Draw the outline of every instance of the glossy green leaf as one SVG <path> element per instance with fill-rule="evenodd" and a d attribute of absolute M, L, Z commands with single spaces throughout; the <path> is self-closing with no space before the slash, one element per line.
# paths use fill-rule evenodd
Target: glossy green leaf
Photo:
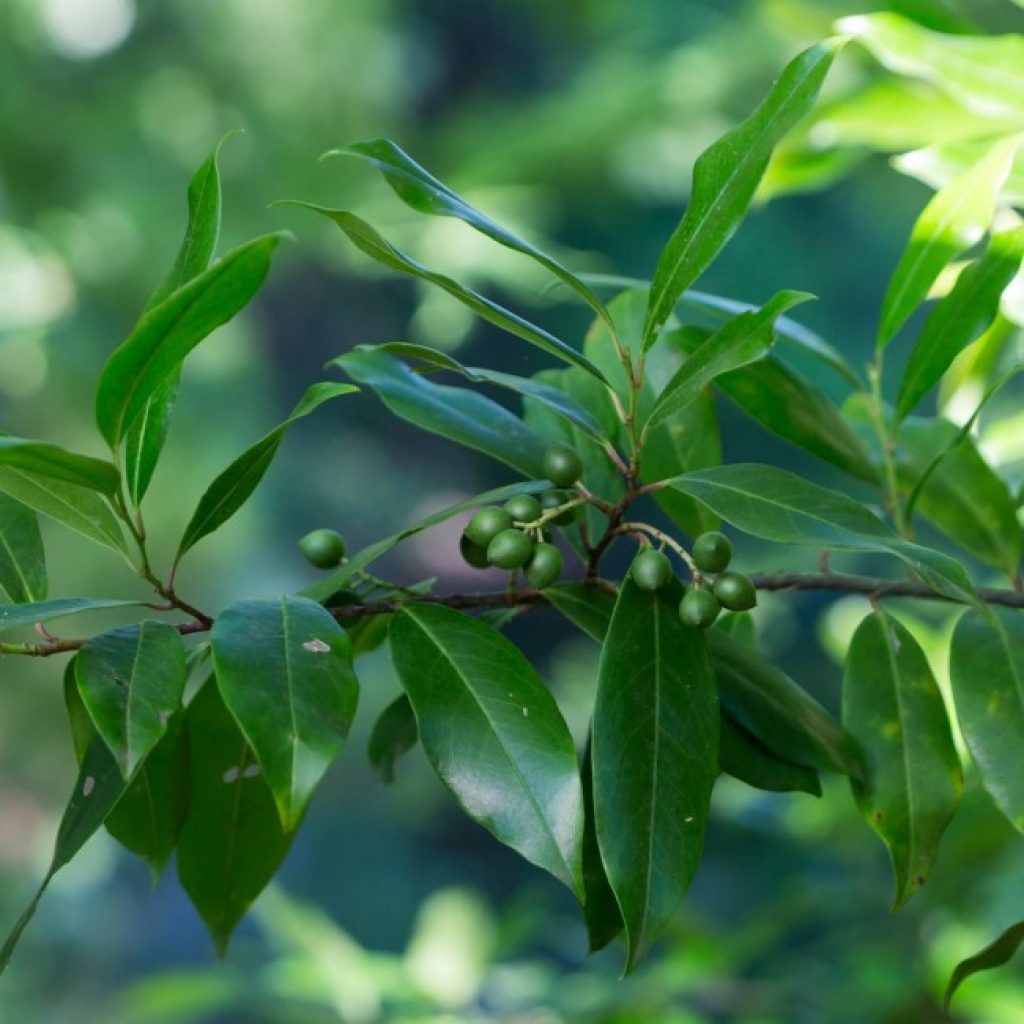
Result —
<path fill-rule="evenodd" d="M 364 220 L 347 211 L 330 209 L 306 203 L 294 203 L 321 214 L 336 223 L 355 245 L 365 254 L 391 269 L 428 282 L 440 288 L 485 320 L 570 364 L 578 366 L 600 378 L 599 371 L 576 350 L 550 333 L 446 276 L 428 269 L 395 248 Z"/>
<path fill-rule="evenodd" d="M 191 702 L 184 718 L 189 752 L 188 807 L 177 848 L 178 875 L 182 885 L 203 920 L 219 952 L 223 955 L 235 926 L 278 869 L 288 851 L 293 834 L 282 829 L 273 796 L 247 742 L 223 702 L 217 687 L 210 679 Z"/>
<path fill-rule="evenodd" d="M 213 481 L 204 493 L 180 541 L 176 560 L 180 560 L 183 555 L 200 540 L 216 530 L 231 518 L 245 503 L 260 483 L 290 427 L 329 400 L 359 390 L 350 385 L 321 382 L 310 387 L 287 419 L 242 454 Z"/>
<path fill-rule="evenodd" d="M 274 796 L 285 832 L 296 829 L 318 782 L 344 745 L 356 708 L 359 687 L 351 664 L 351 644 L 343 630 L 325 608 L 305 598 L 285 597 L 275 600 L 243 601 L 229 607 L 216 618 L 210 637 L 218 689 L 248 742 Z"/>
<path fill-rule="evenodd" d="M 723 136 L 699 157 L 694 167 L 691 197 L 684 217 L 659 258 L 651 288 L 643 337 L 643 347 L 648 349 L 680 299 L 720 251 L 741 222 L 753 198 L 776 143 L 812 108 L 840 42 L 831 41 L 806 49 L 789 63 L 764 101 L 746 120 Z"/>
<path fill-rule="evenodd" d="M 1009 926 L 1004 932 L 985 948 L 957 965 L 950 978 L 944 996 L 944 1006 L 948 1012 L 953 997 L 961 984 L 974 974 L 999 967 L 1008 962 L 1015 954 L 1024 940 L 1024 921 Z"/>
<path fill-rule="evenodd" d="M 546 589 L 545 596 L 562 615 L 592 638 L 600 643 L 604 640 L 616 602 L 616 595 L 600 587 L 579 583 L 560 583 Z"/>
<path fill-rule="evenodd" d="M 678 616 L 680 585 L 654 592 L 639 589 L 629 578 L 623 583 L 603 647 L 592 728 L 595 821 L 601 856 L 624 921 L 627 953 L 626 970 L 631 970 L 672 917 L 688 889 L 700 859 L 713 784 L 718 772 L 718 693 L 705 635 L 684 625 Z"/>
<path fill-rule="evenodd" d="M 47 592 L 47 578 L 44 548 L 37 517 L 28 507 L 0 492 L 0 593 L 5 592 L 13 603 L 39 602 L 45 599 Z"/>
<path fill-rule="evenodd" d="M 722 771 L 757 789 L 773 792 L 803 792 L 819 797 L 822 793 L 819 775 L 813 768 L 793 763 L 776 756 L 753 735 L 734 722 L 728 715 L 723 713 L 720 718 L 719 763 Z"/>
<path fill-rule="evenodd" d="M 618 903 L 608 880 L 601 856 L 595 822 L 591 749 L 589 741 L 581 762 L 581 780 L 584 798 L 585 817 L 582 850 L 582 872 L 584 888 L 583 915 L 588 934 L 589 951 L 593 953 L 605 947 L 623 931 L 623 922 Z"/>
<path fill-rule="evenodd" d="M 176 375 L 188 354 L 217 328 L 229 321 L 251 300 L 266 278 L 272 255 L 283 236 L 275 234 L 261 237 L 232 250 L 214 265 L 174 292 L 143 316 L 127 340 L 112 353 L 102 373 L 96 395 L 96 419 L 101 433 L 113 448 L 118 445 L 160 387 Z"/>
<path fill-rule="evenodd" d="M 180 633 L 170 624 L 148 620 L 140 623 L 119 628 L 92 638 L 84 644 L 75 660 L 77 682 L 82 699 L 99 735 L 111 750 L 125 779 L 130 778 L 140 763 L 160 740 L 171 718 L 180 706 L 186 681 L 185 649 Z"/>
<path fill-rule="evenodd" d="M 1024 777 L 1019 769 L 1024 740 L 1024 616 L 1020 610 L 993 608 L 987 614 L 967 613 L 958 622 L 953 635 L 950 653 L 950 675 L 955 706 L 962 733 L 980 772 L 983 784 L 1001 811 L 1018 831 L 1024 832 Z"/>
<path fill-rule="evenodd" d="M 408 697 L 404 693 L 388 705 L 376 720 L 368 740 L 368 756 L 370 763 L 385 784 L 393 784 L 395 777 L 395 766 L 398 760 L 415 746 L 418 740 L 418 730 L 415 715 Z"/>
<path fill-rule="evenodd" d="M 963 789 L 963 776 L 943 698 L 922 650 L 908 630 L 880 609 L 865 618 L 854 635 L 848 651 L 843 686 L 843 721 L 863 751 L 866 771 L 864 781 L 852 787 L 863 814 L 890 850 L 896 877 L 895 909 L 899 908 L 927 881 L 942 835 L 955 811 Z"/>
<path fill-rule="evenodd" d="M 891 278 L 883 303 L 877 341 L 878 348 L 886 346 L 917 307 L 926 297 L 942 270 L 958 255 L 982 239 L 990 224 L 1000 190 L 1008 174 L 1016 151 L 1024 140 L 1024 135 L 999 138 L 977 163 L 936 193 L 919 216 L 913 228 L 909 242 Z"/>
<path fill-rule="evenodd" d="M 114 494 L 120 485 L 120 476 L 115 466 L 108 462 L 70 452 L 58 446 L 38 441 L 0 435 L 0 464 L 38 477 L 74 485 L 108 495 Z"/>
<path fill-rule="evenodd" d="M 59 599 L 5 607 L 0 608 L 0 631 L 5 631 L 19 627 L 30 626 L 86 611 L 125 607 L 138 607 L 139 601 L 112 599 L 71 598 L 73 599 Z"/>
<path fill-rule="evenodd" d="M 699 395 L 704 388 L 720 375 L 757 360 L 769 352 L 774 339 L 774 321 L 784 311 L 812 298 L 807 292 L 783 291 L 776 295 L 757 311 L 741 313 L 712 335 L 690 355 L 659 395 L 646 420 L 645 428 L 667 420 L 682 410 Z"/>
<path fill-rule="evenodd" d="M 1020 269 L 1024 255 L 1024 226 L 993 234 L 986 253 L 970 264 L 961 272 L 952 290 L 935 308 L 926 322 L 912 352 L 900 383 L 896 411 L 899 418 L 905 417 L 938 382 L 957 356 L 993 322 L 998 313 L 1003 292 Z"/>
<path fill-rule="evenodd" d="M 845 495 L 820 487 L 779 468 L 754 464 L 735 464 L 691 473 L 674 479 L 672 485 L 706 503 L 728 522 L 747 533 L 776 542 L 839 550 L 888 552 L 896 556 L 932 588 L 954 600 L 971 603 L 977 601 L 968 576 L 960 564 L 945 555 L 902 539 L 869 509 Z"/>
<path fill-rule="evenodd" d="M 991 143 L 992 132 L 981 137 L 935 145 L 905 153 L 894 158 L 890 163 L 900 172 L 923 182 L 937 191 L 978 163 Z M 1000 202 L 1017 206 L 1024 204 L 1024 152 L 1018 150 L 1008 175 L 1000 191 Z M 1001 126 L 997 134 L 1019 129 L 1020 119 L 1018 112 L 1017 119 Z"/>
<path fill-rule="evenodd" d="M 126 484 L 129 496 L 135 505 L 139 504 L 147 491 L 169 431 L 172 410 L 177 398 L 181 380 L 182 366 L 156 387 L 143 410 L 126 433 L 124 459 Z"/>
<path fill-rule="evenodd" d="M 390 630 L 392 657 L 400 679 L 415 712 L 422 746 L 432 766 L 468 815 L 532 863 L 550 872 L 582 899 L 581 848 L 583 829 L 583 800 L 575 750 L 570 733 L 548 689 L 517 648 L 493 628 L 459 612 L 439 606 L 411 604 L 395 615 Z"/>

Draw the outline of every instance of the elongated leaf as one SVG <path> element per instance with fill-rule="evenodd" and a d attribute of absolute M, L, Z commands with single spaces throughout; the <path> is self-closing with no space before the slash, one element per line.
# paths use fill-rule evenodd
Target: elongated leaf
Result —
<path fill-rule="evenodd" d="M 330 399 L 357 391 L 357 388 L 347 385 L 322 382 L 311 386 L 287 419 L 242 454 L 212 482 L 203 495 L 180 541 L 176 560 L 180 560 L 183 555 L 201 539 L 218 529 L 240 509 L 252 494 L 265 474 L 289 428 Z"/>
<path fill-rule="evenodd" d="M 904 540 L 866 507 L 844 495 L 810 483 L 786 471 L 773 467 L 750 464 L 737 464 L 693 472 L 673 480 L 672 485 L 706 503 L 727 521 L 749 534 L 777 542 L 843 550 L 889 552 L 900 559 L 934 590 L 954 600 L 972 603 L 977 601 L 969 579 L 960 564 L 940 553 Z"/>
<path fill-rule="evenodd" d="M 941 272 L 955 257 L 979 241 L 989 227 L 999 192 L 1008 174 L 1016 151 L 1024 140 L 1024 135 L 1000 138 L 977 163 L 936 193 L 916 221 L 908 244 L 891 278 L 883 303 L 877 341 L 878 349 L 886 346 L 911 314 L 924 299 Z"/>
<path fill-rule="evenodd" d="M 364 220 L 347 211 L 330 209 L 306 203 L 294 203 L 320 214 L 335 222 L 356 246 L 367 255 L 391 269 L 431 283 L 445 291 L 485 320 L 570 364 L 578 366 L 601 379 L 600 373 L 592 364 L 573 348 L 545 330 L 530 323 L 523 318 L 444 275 L 430 270 L 395 248 Z"/>
<path fill-rule="evenodd" d="M 390 354 L 370 348 L 358 348 L 335 361 L 352 379 L 373 389 L 394 414 L 423 429 L 484 453 L 533 478 L 542 477 L 545 442 L 520 419 L 490 399 L 469 390 L 436 384 L 413 372 L 410 368 Z"/>
<path fill-rule="evenodd" d="M 138 417 L 142 415 L 150 399 L 167 380 L 174 377 L 188 354 L 217 328 L 232 319 L 251 299 L 261 286 L 269 270 L 271 257 L 283 236 L 275 234 L 261 237 L 232 250 L 213 266 L 173 293 L 143 316 L 129 337 L 109 358 L 99 382 L 96 399 L 96 419 L 101 433 L 112 447 L 117 446 Z"/>
<path fill-rule="evenodd" d="M 545 595 L 553 606 L 570 621 L 600 643 L 604 640 L 616 602 L 616 595 L 593 585 L 575 583 L 560 583 L 548 588 Z"/>
<path fill-rule="evenodd" d="M 67 451 L 56 445 L 4 435 L 0 437 L 0 464 L 39 477 L 71 484 L 109 495 L 115 493 L 119 485 L 120 477 L 116 467 L 107 462 Z"/>
<path fill-rule="evenodd" d="M 5 631 L 19 627 L 29 626 L 86 611 L 138 606 L 139 602 L 130 600 L 74 598 L 45 601 L 0 608 L 0 631 Z"/>
<path fill-rule="evenodd" d="M 402 756 L 414 747 L 418 740 L 418 731 L 415 715 L 408 697 L 403 694 L 386 707 L 375 723 L 368 742 L 368 759 L 385 784 L 393 784 L 395 777 L 395 765 Z"/>
<path fill-rule="evenodd" d="M 953 636 L 950 654 L 950 675 L 956 710 L 962 732 L 981 775 L 983 784 L 1001 811 L 1017 830 L 1024 832 L 1024 779 L 1020 771 L 1020 754 L 1024 740 L 1024 616 L 1017 610 L 991 608 L 988 615 L 968 612 L 958 621 Z"/>
<path fill-rule="evenodd" d="M 47 590 L 47 578 L 44 549 L 37 518 L 28 507 L 0 492 L 0 592 L 5 592 L 13 603 L 25 603 L 45 600 Z"/>
<path fill-rule="evenodd" d="M 926 322 L 901 379 L 896 411 L 898 418 L 904 418 L 938 382 L 957 356 L 993 322 L 999 311 L 1002 294 L 1020 268 L 1024 254 L 1024 226 L 993 235 L 986 253 L 962 271 L 950 293 L 938 304 Z"/>
<path fill-rule="evenodd" d="M 886 843 L 893 861 L 896 878 L 894 909 L 898 909 L 927 881 L 942 834 L 955 812 L 963 787 L 963 777 L 943 699 L 922 650 L 908 630 L 881 609 L 868 616 L 857 629 L 849 647 L 843 685 L 843 722 L 860 744 L 867 772 L 863 783 L 854 783 L 854 793 L 865 817 Z"/>
<path fill-rule="evenodd" d="M 359 687 L 352 667 L 350 641 L 332 616 L 318 604 L 305 598 L 283 597 L 278 600 L 244 601 L 231 606 L 217 617 L 210 637 L 217 683 L 225 703 L 248 741 L 274 796 L 284 830 L 291 833 L 298 825 L 315 787 L 345 742 L 356 708 Z"/>
<path fill-rule="evenodd" d="M 222 700 L 212 679 L 205 684 L 189 706 L 185 717 L 189 752 L 188 809 L 178 843 L 177 861 L 180 882 L 206 925 L 219 952 L 223 955 L 235 926 L 278 869 L 288 851 L 293 834 L 282 829 L 273 796 L 247 742 Z"/>
<path fill-rule="evenodd" d="M 588 741 L 581 763 L 581 780 L 583 788 L 585 813 L 584 832 L 582 851 L 582 870 L 584 889 L 583 913 L 588 935 L 589 951 L 593 953 L 605 947 L 623 931 L 623 922 L 618 903 L 608 880 L 601 856 L 595 823 L 591 747 Z"/>
<path fill-rule="evenodd" d="M 652 283 L 642 345 L 648 349 L 685 291 L 696 281 L 735 231 L 751 203 L 775 145 L 812 107 L 840 42 L 831 41 L 806 49 L 789 63 L 762 104 L 742 123 L 722 137 L 699 157 L 694 168 L 691 198 L 684 217 L 661 254 Z"/>
<path fill-rule="evenodd" d="M 1020 120 L 1019 111 L 1016 119 L 1009 119 L 1008 123 L 999 125 L 997 131 L 975 138 L 935 145 L 905 153 L 893 158 L 891 162 L 895 169 L 928 185 L 937 191 L 978 163 L 991 143 L 992 135 L 1019 130 Z M 1000 192 L 1000 202 L 1018 207 L 1024 203 L 1024 153 L 1019 150 Z"/>
<path fill-rule="evenodd" d="M 100 737 L 108 745 L 125 779 L 129 779 L 142 761 L 162 737 L 170 719 L 180 706 L 186 680 L 185 648 L 180 633 L 170 624 L 145 620 L 92 638 L 84 644 L 75 660 L 77 683 L 84 703 Z"/>
<path fill-rule="evenodd" d="M 173 406 L 176 402 L 181 380 L 182 367 L 180 367 L 156 387 L 139 416 L 130 427 L 125 438 L 125 478 L 129 496 L 136 506 L 141 502 L 147 491 L 169 431 Z"/>
<path fill-rule="evenodd" d="M 533 259 L 553 274 L 602 317 L 607 318 L 607 311 L 599 298 L 582 280 L 553 258 L 473 207 L 413 160 L 393 142 L 387 139 L 374 139 L 345 146 L 331 154 L 357 156 L 370 162 L 380 170 L 393 190 L 407 205 L 421 213 L 453 217 L 462 221 L 498 243 Z"/>
<path fill-rule="evenodd" d="M 393 619 L 390 629 L 391 657 L 414 710 L 423 748 L 432 766 L 468 815 L 521 855 L 554 875 L 582 900 L 581 849 L 583 830 L 583 801 L 576 755 L 570 733 L 549 691 L 517 648 L 494 629 L 468 616 L 441 606 L 406 605 Z"/>
<path fill-rule="evenodd" d="M 1010 926 L 990 944 L 982 950 L 958 964 L 951 975 L 944 996 L 944 1006 L 948 1012 L 953 997 L 963 982 L 973 975 L 982 971 L 994 969 L 1008 962 L 1015 954 L 1024 940 L 1024 920 Z"/>
<path fill-rule="evenodd" d="M 734 722 L 728 715 L 723 713 L 720 717 L 719 763 L 722 771 L 757 789 L 773 792 L 804 792 L 818 797 L 822 793 L 820 780 L 816 771 L 812 768 L 790 762 L 776 756 L 753 735 Z"/>
<path fill-rule="evenodd" d="M 100 495 L 86 488 L 26 472 L 8 465 L 0 465 L 0 491 L 38 512 L 90 539 L 123 554 L 128 553 L 123 533 L 109 505 Z"/>
<path fill-rule="evenodd" d="M 718 698 L 715 677 L 704 634 L 685 626 L 678 617 L 679 585 L 655 592 L 641 590 L 628 578 L 622 587 L 603 647 L 592 729 L 595 820 L 601 856 L 624 921 L 627 952 L 626 970 L 632 969 L 671 918 L 688 889 L 700 859 L 712 787 L 718 772 Z"/>
<path fill-rule="evenodd" d="M 734 370 L 767 354 L 774 339 L 774 321 L 782 312 L 813 297 L 806 293 L 783 290 L 757 311 L 741 313 L 714 334 L 689 356 L 676 374 L 661 392 L 644 426 L 655 425 L 671 417 L 683 409 L 698 396 L 701 390 L 722 374 Z"/>

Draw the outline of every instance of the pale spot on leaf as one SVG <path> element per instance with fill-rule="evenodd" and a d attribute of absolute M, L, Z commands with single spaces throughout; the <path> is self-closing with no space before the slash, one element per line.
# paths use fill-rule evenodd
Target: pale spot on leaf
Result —
<path fill-rule="evenodd" d="M 236 781 L 240 774 L 238 766 L 232 766 L 223 773 L 222 780 L 225 784 L 230 784 Z"/>
<path fill-rule="evenodd" d="M 242 777 L 246 779 L 257 777 L 260 773 L 260 766 L 256 763 L 251 763 L 246 767 L 242 773 Z"/>
<path fill-rule="evenodd" d="M 91 776 L 87 776 L 83 782 L 82 791 L 83 797 L 89 797 L 94 790 L 96 782 L 95 777 Z"/>
<path fill-rule="evenodd" d="M 319 638 L 313 638 L 303 644 L 303 648 L 314 653 L 326 653 L 330 651 L 330 648 L 328 644 Z"/>

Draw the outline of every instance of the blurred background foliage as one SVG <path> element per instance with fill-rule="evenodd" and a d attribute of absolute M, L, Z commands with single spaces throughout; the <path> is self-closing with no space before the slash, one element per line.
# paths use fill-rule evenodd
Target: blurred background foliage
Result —
<path fill-rule="evenodd" d="M 5 0 L 0 6 L 0 418 L 5 430 L 99 453 L 88 396 L 108 352 L 124 337 L 178 244 L 187 178 L 225 130 L 244 128 L 223 150 L 226 244 L 281 226 L 296 234 L 258 303 L 191 359 L 169 450 L 148 501 L 150 533 L 172 538 L 208 481 L 243 447 L 280 419 L 325 361 L 358 343 L 408 339 L 465 351 L 500 368 L 521 370 L 525 358 L 447 299 L 383 275 L 347 250 L 330 227 L 270 201 L 293 196 L 364 211 L 405 249 L 578 338 L 587 325 L 529 264 L 449 221 L 412 216 L 364 168 L 319 154 L 353 139 L 387 134 L 483 209 L 590 270 L 646 277 L 686 198 L 693 158 L 753 106 L 793 51 L 830 33 L 837 19 L 884 8 L 946 33 L 989 34 L 1024 30 L 1024 12 L 1010 0 L 867 2 L 848 0 L 567 1 L 251 0 Z M 171 877 L 153 886 L 145 870 L 102 837 L 56 881 L 0 990 L 0 1020 L 16 1022 L 291 1022 L 461 1021 L 781 1024 L 943 1020 L 936 998 L 952 965 L 1024 912 L 1022 848 L 974 785 L 927 889 L 900 918 L 889 917 L 890 880 L 883 848 L 862 824 L 844 785 L 831 784 L 822 799 L 769 796 L 724 779 L 716 792 L 707 860 L 672 932 L 648 965 L 622 983 L 615 949 L 587 961 L 584 932 L 566 896 L 461 816 L 415 752 L 385 789 L 362 757 L 369 725 L 398 689 L 385 653 L 363 660 L 364 702 L 350 746 L 322 789 L 275 889 L 262 898 L 222 966 Z M 891 76 L 862 50 L 850 48 L 834 71 L 820 112 L 796 132 L 767 175 L 762 206 L 701 285 L 752 302 L 790 286 L 821 297 L 804 319 L 859 364 L 866 360 L 884 283 L 932 186 L 982 136 L 1014 126 L 1014 111 L 973 112 L 931 84 Z M 508 479 L 499 469 L 390 420 L 368 394 L 295 428 L 255 502 L 185 565 L 180 587 L 205 605 L 296 588 L 309 578 L 293 541 L 312 526 L 340 527 L 355 547 L 432 509 Z M 4 665 L 0 710 L 0 912 L 11 921 L 43 866 L 73 769 L 56 664 Z M 840 654 L 865 605 L 803 596 L 766 599 L 758 613 L 761 644 L 824 702 L 837 706 Z M 580 731 L 594 684 L 597 649 L 541 612 L 513 628 Z M 133 593 L 136 583 L 102 555 L 53 531 L 47 534 L 53 595 Z M 457 524 L 417 537 L 385 566 L 392 577 L 468 583 L 457 554 Z M 957 1001 L 958 1019 L 996 1024 L 1024 1020 L 1021 972 L 1013 969 L 971 981 Z M 726 454 L 800 466 L 802 458 L 723 407 Z M 935 610 L 913 623 L 942 678 L 950 614 Z M 743 544 L 747 568 L 790 566 L 786 553 Z M 1017 420 L 998 441 L 1004 465 L 1024 457 Z M 885 157 L 938 143 L 942 150 L 892 168 Z"/>

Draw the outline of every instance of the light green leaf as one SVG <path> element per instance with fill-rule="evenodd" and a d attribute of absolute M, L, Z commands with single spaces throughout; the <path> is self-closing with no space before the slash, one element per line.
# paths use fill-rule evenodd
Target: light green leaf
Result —
<path fill-rule="evenodd" d="M 395 765 L 400 758 L 418 743 L 418 730 L 414 713 L 408 697 L 403 694 L 388 705 L 376 720 L 368 740 L 368 760 L 385 784 L 393 784 L 395 777 Z"/>
<path fill-rule="evenodd" d="M 44 548 L 37 518 L 28 507 L 0 492 L 0 591 L 5 591 L 12 602 L 17 603 L 37 602 L 45 599 L 47 591 L 47 579 Z"/>
<path fill-rule="evenodd" d="M 354 386 L 322 382 L 310 387 L 287 419 L 242 454 L 212 482 L 203 495 L 180 541 L 176 561 L 180 561 L 184 554 L 200 540 L 216 530 L 231 518 L 245 503 L 259 484 L 273 459 L 288 429 L 330 399 L 358 391 Z"/>
<path fill-rule="evenodd" d="M 899 908 L 927 881 L 942 835 L 957 807 L 963 788 L 963 777 L 943 699 L 923 652 L 910 632 L 881 609 L 865 618 L 854 635 L 847 656 L 843 687 L 843 721 L 864 752 L 866 775 L 863 783 L 854 783 L 854 793 L 864 816 L 888 846 L 896 875 L 895 909 Z"/>
<path fill-rule="evenodd" d="M 921 181 L 937 191 L 978 163 L 992 143 L 992 136 L 1019 128 L 1020 118 L 1019 113 L 1015 124 L 1004 126 L 999 132 L 990 133 L 981 138 L 975 138 L 917 149 L 893 158 L 891 163 L 901 173 Z M 1018 206 L 1024 205 L 1024 153 L 1019 149 L 1000 192 L 1000 199 L 1002 203 Z"/>
<path fill-rule="evenodd" d="M 47 443 L 4 435 L 0 437 L 0 464 L 35 476 L 67 483 L 108 495 L 114 494 L 120 485 L 120 476 L 115 466 L 107 462 L 69 452 L 62 448 Z"/>
<path fill-rule="evenodd" d="M 451 609 L 438 606 L 408 604 L 394 616 L 390 629 L 391 656 L 415 713 L 422 746 L 433 767 L 468 815 L 532 863 L 546 869 L 582 899 L 581 850 L 583 827 L 583 797 L 573 740 L 552 696 L 517 647 L 488 625 Z"/>
<path fill-rule="evenodd" d="M 987 947 L 958 964 L 951 975 L 944 996 L 944 1006 L 948 1012 L 953 997 L 962 983 L 974 974 L 999 967 L 1008 962 L 1015 954 L 1024 940 L 1024 922 L 1017 922 L 1009 927 Z"/>
<path fill-rule="evenodd" d="M 754 788 L 771 792 L 804 792 L 818 797 L 822 793 L 820 780 L 816 771 L 812 768 L 790 762 L 776 756 L 753 735 L 734 722 L 728 715 L 723 713 L 720 718 L 719 763 L 722 771 L 744 782 Z"/>
<path fill-rule="evenodd" d="M 19 627 L 29 626 L 86 611 L 138 606 L 141 602 L 128 600 L 76 598 L 72 599 L 61 599 L 4 607 L 0 608 L 0 631 L 5 631 Z"/>

